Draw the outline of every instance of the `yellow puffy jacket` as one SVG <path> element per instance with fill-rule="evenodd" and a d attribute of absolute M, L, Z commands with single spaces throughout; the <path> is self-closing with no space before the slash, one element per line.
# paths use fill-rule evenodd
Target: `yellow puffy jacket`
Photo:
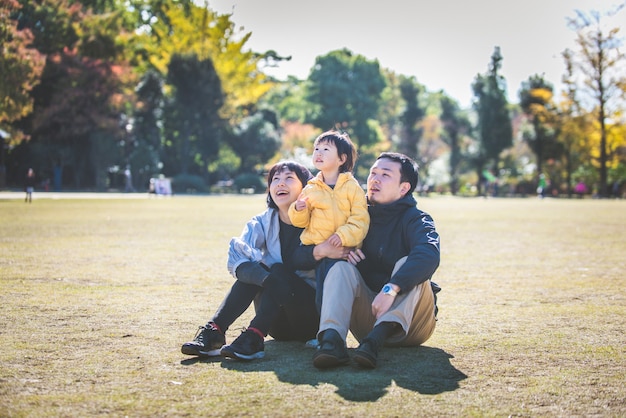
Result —
<path fill-rule="evenodd" d="M 306 245 L 318 244 L 329 238 L 333 233 L 337 233 L 341 240 L 343 246 L 352 247 L 358 247 L 366 236 L 370 221 L 365 194 L 361 186 L 351 173 L 340 173 L 333 189 L 324 182 L 321 173 L 309 181 L 307 185 L 303 190 L 303 196 L 308 197 L 306 210 L 296 211 L 294 201 L 289 208 L 289 217 L 294 226 L 305 228 L 301 235 L 301 242 Z"/>

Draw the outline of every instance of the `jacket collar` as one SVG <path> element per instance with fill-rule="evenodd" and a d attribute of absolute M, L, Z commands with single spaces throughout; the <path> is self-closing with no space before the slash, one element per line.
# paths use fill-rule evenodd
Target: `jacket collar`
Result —
<path fill-rule="evenodd" d="M 391 219 L 396 218 L 407 209 L 411 207 L 415 207 L 417 203 L 412 194 L 411 195 L 407 195 L 393 202 L 386 204 L 368 204 L 368 209 L 372 223 L 388 223 Z"/>

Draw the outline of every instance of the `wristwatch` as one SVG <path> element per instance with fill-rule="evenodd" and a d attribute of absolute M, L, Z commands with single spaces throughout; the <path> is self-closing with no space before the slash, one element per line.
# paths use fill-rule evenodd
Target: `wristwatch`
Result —
<path fill-rule="evenodd" d="M 397 292 L 394 289 L 390 284 L 385 284 L 382 289 L 382 293 L 386 295 L 395 296 L 393 297 L 397 296 Z"/>

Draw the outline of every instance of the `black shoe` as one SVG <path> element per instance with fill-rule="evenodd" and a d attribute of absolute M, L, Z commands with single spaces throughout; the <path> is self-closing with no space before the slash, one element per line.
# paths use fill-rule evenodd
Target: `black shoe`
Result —
<path fill-rule="evenodd" d="M 181 346 L 181 351 L 183 354 L 195 356 L 210 357 L 219 356 L 221 349 L 226 343 L 224 334 L 218 330 L 216 326 L 211 322 L 204 326 L 200 327 L 193 341 L 185 343 Z"/>
<path fill-rule="evenodd" d="M 349 357 L 345 343 L 336 330 L 332 329 L 324 331 L 317 350 L 313 356 L 313 365 L 318 368 L 322 369 L 335 367 L 349 363 Z"/>
<path fill-rule="evenodd" d="M 247 329 L 236 339 L 229 345 L 223 346 L 220 353 L 224 356 L 238 360 L 251 361 L 249 360 L 259 359 L 264 357 L 264 339 L 254 331 Z"/>
<path fill-rule="evenodd" d="M 354 359 L 359 365 L 363 367 L 372 369 L 376 367 L 377 363 L 378 351 L 378 345 L 376 341 L 372 339 L 365 338 L 358 347 L 355 351 L 354 355 Z"/>

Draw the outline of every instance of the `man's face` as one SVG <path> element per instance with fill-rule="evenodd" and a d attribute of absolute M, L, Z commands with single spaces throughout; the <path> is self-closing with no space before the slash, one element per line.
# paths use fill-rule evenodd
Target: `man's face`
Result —
<path fill-rule="evenodd" d="M 371 168 L 367 181 L 367 193 L 368 199 L 371 204 L 388 204 L 400 199 L 408 192 L 410 185 L 408 182 L 401 182 L 400 163 L 384 158 L 377 160 Z"/>

